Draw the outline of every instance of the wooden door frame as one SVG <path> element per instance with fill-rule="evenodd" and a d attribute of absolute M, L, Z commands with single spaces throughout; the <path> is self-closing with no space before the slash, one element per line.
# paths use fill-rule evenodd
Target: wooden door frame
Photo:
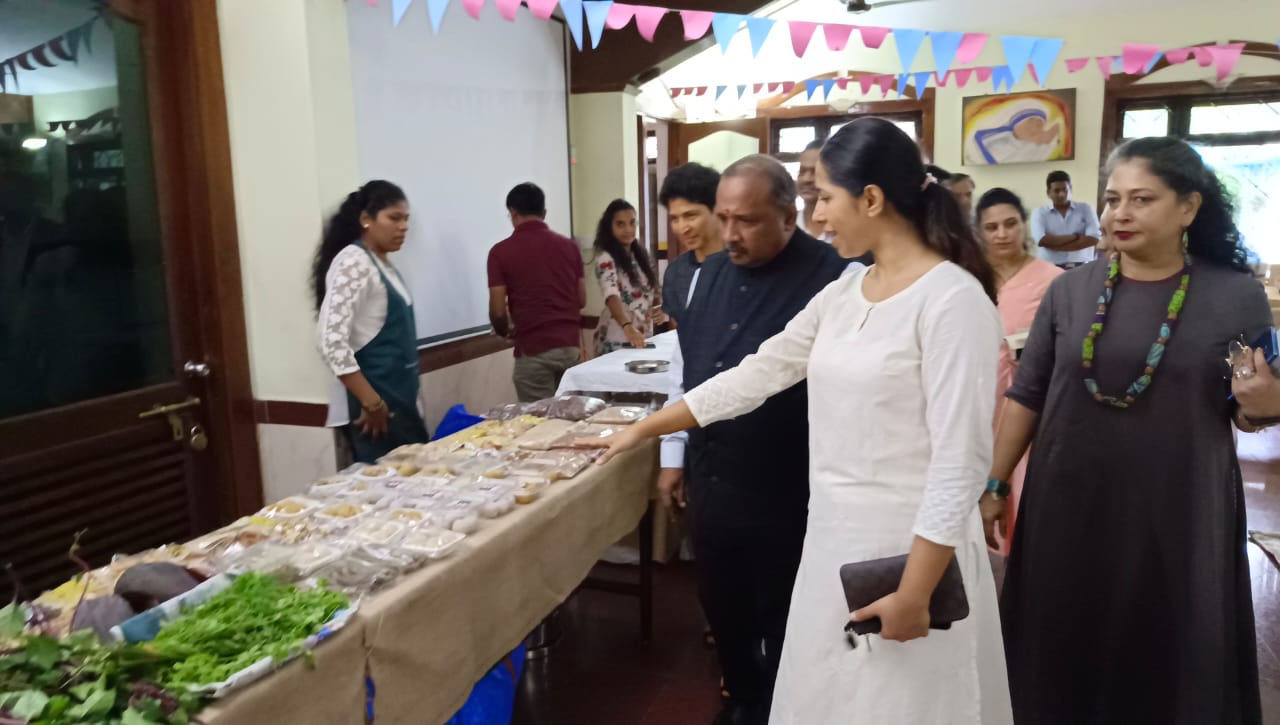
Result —
<path fill-rule="evenodd" d="M 175 278 L 195 280 L 194 286 L 166 290 L 172 329 L 196 336 L 175 335 L 171 343 L 177 375 L 191 351 L 200 350 L 213 375 L 187 385 L 203 402 L 201 417 L 215 446 L 194 458 L 209 486 L 194 491 L 193 519 L 198 526 L 227 521 L 262 506 L 262 487 L 245 324 L 228 127 L 215 0 L 110 0 L 109 11 L 124 18 L 154 18 L 154 25 L 143 27 L 155 177 L 166 266 L 172 266 Z M 36 443 L 64 430 L 78 441 L 104 439 L 159 398 L 166 402 L 182 393 L 182 385 L 164 384 L 0 421 L 0 457 L 55 459 L 57 448 L 36 450 Z M 84 415 L 90 406 L 103 412 L 93 418 Z"/>

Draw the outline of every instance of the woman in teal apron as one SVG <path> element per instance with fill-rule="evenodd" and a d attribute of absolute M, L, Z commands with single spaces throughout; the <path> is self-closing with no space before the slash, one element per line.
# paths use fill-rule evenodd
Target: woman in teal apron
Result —
<path fill-rule="evenodd" d="M 409 210 L 403 191 L 391 182 L 374 180 L 349 195 L 328 224 L 314 262 L 312 280 L 318 312 L 318 341 L 323 357 L 337 379 L 331 399 L 328 426 L 344 426 L 356 460 L 371 463 L 401 444 L 427 442 L 428 433 L 418 404 L 420 388 L 415 324 L 411 299 L 406 282 L 387 257 L 402 248 L 408 230 Z"/>

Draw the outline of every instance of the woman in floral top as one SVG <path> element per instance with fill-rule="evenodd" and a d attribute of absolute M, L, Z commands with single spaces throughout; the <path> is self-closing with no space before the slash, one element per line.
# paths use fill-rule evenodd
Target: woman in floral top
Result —
<path fill-rule="evenodd" d="M 594 246 L 597 252 L 596 274 L 606 307 L 602 312 L 595 336 L 595 355 L 599 356 L 627 346 L 643 348 L 647 337 L 651 335 L 655 315 L 660 315 L 660 306 L 656 301 L 658 292 L 652 265 L 642 244 L 637 243 L 636 209 L 625 200 L 617 199 L 609 204 L 598 225 Z"/>

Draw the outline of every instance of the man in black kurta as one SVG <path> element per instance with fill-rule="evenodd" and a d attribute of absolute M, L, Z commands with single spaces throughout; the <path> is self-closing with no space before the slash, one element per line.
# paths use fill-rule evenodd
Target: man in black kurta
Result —
<path fill-rule="evenodd" d="M 686 456 L 699 594 L 713 634 L 731 701 L 716 723 L 766 723 L 785 628 L 790 596 L 802 550 L 808 502 L 808 446 L 806 385 L 801 383 L 772 397 L 758 410 L 733 420 L 690 431 Z M 724 231 L 726 252 L 708 257 L 679 330 L 685 391 L 723 371 L 734 367 L 788 323 L 825 285 L 838 278 L 847 264 L 832 247 L 797 229 L 794 182 L 779 163 L 767 157 L 752 155 L 726 169 L 718 190 L 716 211 Z"/>

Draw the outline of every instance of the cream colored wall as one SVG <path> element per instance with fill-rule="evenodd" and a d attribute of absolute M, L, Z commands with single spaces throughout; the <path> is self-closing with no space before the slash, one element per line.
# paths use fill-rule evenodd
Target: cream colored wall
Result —
<path fill-rule="evenodd" d="M 614 198 L 624 198 L 635 204 L 639 203 L 639 181 L 637 119 L 634 92 L 626 91 L 614 93 L 575 94 L 570 95 L 570 130 L 571 152 L 574 158 L 571 177 L 573 205 L 574 235 L 582 249 L 587 283 L 587 302 L 583 309 L 584 315 L 599 316 L 604 308 L 598 285 L 595 281 L 592 246 L 596 226 L 605 208 Z"/>
<path fill-rule="evenodd" d="M 356 184 L 353 116 L 348 82 L 342 74 L 347 44 L 344 5 L 320 0 L 217 0 L 222 51 L 252 378 L 255 398 L 317 403 L 326 402 L 330 376 L 315 350 L 313 301 L 308 285 L 310 263 L 321 233 L 323 214 Z"/>
<path fill-rule="evenodd" d="M 730 131 L 718 131 L 690 144 L 688 148 L 688 161 L 702 164 L 721 172 L 734 162 L 746 156 L 762 152 L 759 139 Z"/>

